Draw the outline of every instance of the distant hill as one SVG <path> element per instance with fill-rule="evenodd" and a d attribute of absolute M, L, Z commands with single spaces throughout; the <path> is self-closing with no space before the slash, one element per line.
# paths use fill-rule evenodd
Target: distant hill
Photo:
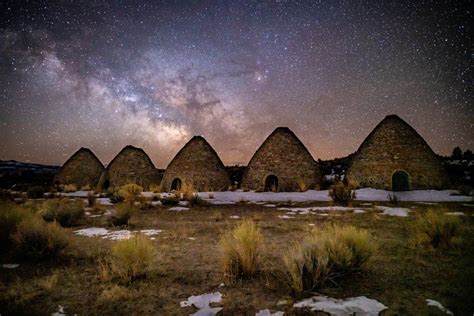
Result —
<path fill-rule="evenodd" d="M 52 183 L 54 176 L 59 170 L 61 166 L 55 166 L 20 162 L 13 160 L 0 160 L 0 187 L 5 188 L 23 189 L 35 185 L 44 185 L 48 186 Z"/>
<path fill-rule="evenodd" d="M 61 166 L 46 165 L 30 163 L 19 162 L 15 160 L 0 160 L 0 174 L 11 173 L 16 173 L 26 171 L 32 171 L 36 173 L 44 173 L 57 172 Z"/>

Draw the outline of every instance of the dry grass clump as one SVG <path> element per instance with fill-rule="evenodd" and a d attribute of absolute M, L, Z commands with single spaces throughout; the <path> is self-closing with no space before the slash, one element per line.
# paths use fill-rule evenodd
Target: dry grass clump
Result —
<path fill-rule="evenodd" d="M 388 197 L 389 201 L 392 205 L 399 206 L 401 201 L 401 198 L 396 194 L 388 194 Z"/>
<path fill-rule="evenodd" d="M 145 236 L 141 235 L 138 235 L 127 240 L 118 241 L 112 248 L 111 256 L 108 264 L 112 275 L 127 281 L 132 281 L 138 278 L 147 276 L 154 268 L 156 251 L 151 240 Z"/>
<path fill-rule="evenodd" d="M 161 200 L 162 205 L 178 205 L 180 200 L 178 197 L 174 196 L 169 196 L 162 199 Z"/>
<path fill-rule="evenodd" d="M 26 193 L 28 198 L 33 199 L 43 198 L 46 191 L 44 187 L 40 186 L 33 186 L 28 189 Z"/>
<path fill-rule="evenodd" d="M 418 217 L 413 226 L 414 233 L 417 239 L 420 243 L 428 243 L 434 248 L 449 248 L 455 245 L 460 241 L 461 221 L 457 216 L 449 215 L 445 214 L 445 212 L 441 210 L 436 210 L 430 209 Z"/>
<path fill-rule="evenodd" d="M 257 227 L 256 223 L 251 220 L 243 220 L 233 230 L 228 232 L 223 235 L 220 241 L 220 245 L 222 253 L 222 263 L 225 276 L 232 280 L 254 276 L 259 268 L 261 251 L 263 247 L 263 236 L 260 229 Z"/>
<path fill-rule="evenodd" d="M 194 189 L 193 189 L 192 185 L 184 182 L 180 189 L 177 193 L 177 195 L 183 199 L 187 200 L 192 199 L 195 195 Z"/>
<path fill-rule="evenodd" d="M 346 206 L 350 205 L 353 200 L 355 200 L 356 196 L 354 189 L 354 187 L 350 184 L 349 184 L 342 182 L 338 182 L 330 187 L 329 191 L 329 195 L 333 201 L 336 205 Z"/>
<path fill-rule="evenodd" d="M 156 193 L 160 193 L 164 191 L 163 188 L 164 187 L 160 184 L 161 185 L 153 184 L 151 186 L 150 184 L 150 188 L 149 186 L 151 192 Z"/>
<path fill-rule="evenodd" d="M 134 298 L 133 292 L 127 288 L 122 286 L 116 285 L 112 285 L 111 287 L 104 290 L 103 290 L 98 299 L 99 302 L 104 304 L 116 302 L 129 300 L 133 298 Z"/>
<path fill-rule="evenodd" d="M 299 179 L 297 183 L 299 192 L 305 192 L 309 189 L 308 188 L 304 180 L 303 179 Z"/>
<path fill-rule="evenodd" d="M 206 206 L 210 203 L 201 198 L 198 194 L 195 194 L 191 197 L 186 200 L 188 201 L 190 206 Z"/>
<path fill-rule="evenodd" d="M 70 192 L 74 192 L 78 191 L 78 189 L 76 185 L 74 184 L 68 184 L 64 185 L 62 189 L 63 189 L 63 191 L 67 193 Z"/>
<path fill-rule="evenodd" d="M 58 274 L 54 273 L 54 274 L 42 278 L 37 281 L 37 286 L 41 289 L 47 292 L 52 292 L 55 288 L 58 282 Z"/>
<path fill-rule="evenodd" d="M 130 220 L 132 216 L 138 212 L 138 210 L 136 206 L 132 204 L 128 203 L 119 203 L 111 213 L 110 217 L 109 218 L 110 223 L 114 226 L 117 226 L 128 225 Z"/>
<path fill-rule="evenodd" d="M 33 216 L 33 214 L 27 210 L 15 204 L 8 202 L 4 201 L 0 201 L 0 244 L 8 247 L 11 243 L 11 237 L 17 230 L 18 225 L 24 220 L 28 218 Z"/>
<path fill-rule="evenodd" d="M 56 222 L 50 223 L 46 223 L 35 217 L 31 217 L 22 221 L 18 226 L 16 233 L 11 236 L 16 246 L 16 250 L 18 254 L 27 258 L 35 260 L 51 259 L 55 259 L 61 256 L 69 245 L 70 243 L 70 239 L 66 231 L 59 226 Z"/>
<path fill-rule="evenodd" d="M 57 221 L 61 226 L 66 227 L 71 227 L 76 225 L 79 220 L 83 217 L 84 213 L 83 205 L 82 201 L 78 200 L 64 199 L 52 199 L 44 201 L 38 211 L 38 214 L 43 217 L 44 220 L 49 222 L 52 221 Z"/>
<path fill-rule="evenodd" d="M 375 245 L 370 239 L 367 231 L 350 226 L 344 227 L 331 226 L 318 230 L 314 230 L 311 236 L 307 237 L 302 243 L 294 246 L 286 253 L 283 259 L 289 276 L 289 282 L 291 287 L 295 292 L 310 291 L 322 286 L 327 280 L 333 280 L 353 272 L 361 270 L 375 251 Z"/>
<path fill-rule="evenodd" d="M 119 188 L 118 195 L 124 199 L 125 201 L 133 203 L 134 202 L 139 201 L 141 197 L 141 193 L 143 192 L 143 187 L 133 183 L 129 183 Z"/>

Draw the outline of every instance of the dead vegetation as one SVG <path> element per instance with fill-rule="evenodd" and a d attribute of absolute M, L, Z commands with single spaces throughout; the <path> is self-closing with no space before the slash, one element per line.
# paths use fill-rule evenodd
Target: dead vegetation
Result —
<path fill-rule="evenodd" d="M 211 205 L 191 207 L 189 211 L 178 212 L 168 211 L 169 206 L 149 207 L 138 210 L 130 219 L 127 228 L 136 231 L 153 228 L 162 230 L 155 240 L 142 236 L 122 242 L 106 240 L 100 238 L 72 237 L 72 230 L 94 226 L 111 229 L 105 216 L 94 218 L 85 217 L 79 222 L 81 226 L 73 229 L 54 226 L 51 230 L 64 232 L 72 240 L 59 253 L 64 260 L 43 261 L 19 256 L 16 247 L 1 256 L 2 263 L 20 263 L 17 269 L 2 269 L 0 276 L 0 310 L 2 315 L 21 314 L 26 311 L 36 314 L 52 314 L 61 304 L 69 314 L 186 314 L 191 311 L 179 307 L 179 302 L 191 296 L 220 290 L 224 297 L 223 306 L 225 314 L 251 314 L 265 308 L 284 311 L 286 315 L 296 315 L 291 304 L 308 294 L 295 289 L 316 289 L 322 294 L 340 298 L 362 295 L 379 300 L 389 307 L 389 314 L 428 314 L 433 311 L 425 305 L 425 298 L 437 299 L 456 314 L 469 314 L 474 308 L 472 300 L 474 272 L 471 268 L 473 260 L 474 232 L 472 228 L 472 208 L 458 203 L 437 206 L 403 203 L 403 207 L 413 207 L 414 211 L 406 218 L 382 216 L 374 210 L 366 209 L 367 213 L 334 212 L 327 216 L 297 215 L 292 219 L 279 219 L 282 212 L 275 209 L 249 203 L 232 205 Z M 419 236 L 412 227 L 429 207 L 443 213 L 461 211 L 467 216 L 443 215 L 447 218 L 458 218 L 464 228 L 454 234 L 456 247 L 439 247 L 435 252 L 426 238 L 429 247 L 421 247 L 410 242 Z M 35 224 L 27 225 L 26 221 L 31 217 L 41 224 L 38 232 L 50 226 L 34 214 L 19 207 L 20 213 L 3 221 L 15 237 L 19 229 L 37 231 Z M 324 249 L 312 258 L 327 258 L 329 270 L 313 270 L 313 283 L 309 282 L 307 273 L 301 274 L 301 254 Z M 288 278 L 290 269 L 295 269 L 295 284 L 304 284 L 292 286 Z M 230 249 L 227 253 L 231 265 L 223 265 L 223 248 Z M 232 280 L 224 278 L 225 266 L 231 267 Z M 315 262 L 306 260 L 306 267 Z M 292 202 L 293 206 L 307 206 Z M 244 217 L 246 225 L 239 224 Z M 355 201 L 354 206 L 363 207 Z"/>

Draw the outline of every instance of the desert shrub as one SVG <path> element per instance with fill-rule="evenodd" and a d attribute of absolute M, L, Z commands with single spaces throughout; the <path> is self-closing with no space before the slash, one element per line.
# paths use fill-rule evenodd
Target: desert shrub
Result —
<path fill-rule="evenodd" d="M 191 197 L 186 200 L 188 201 L 190 206 L 205 206 L 209 205 L 209 203 L 201 198 L 198 194 L 195 194 Z"/>
<path fill-rule="evenodd" d="M 316 230 L 301 243 L 294 246 L 284 255 L 284 262 L 289 278 L 289 283 L 292 289 L 297 292 L 310 291 L 321 286 L 328 280 L 333 280 L 353 272 L 361 270 L 371 257 L 375 250 L 375 245 L 370 239 L 367 231 L 358 229 L 352 226 L 344 227 L 334 226 Z"/>
<path fill-rule="evenodd" d="M 297 183 L 299 192 L 304 192 L 308 190 L 307 186 L 304 180 L 303 179 L 299 179 Z"/>
<path fill-rule="evenodd" d="M 75 200 L 61 199 L 59 205 L 59 207 L 56 214 L 55 219 L 61 226 L 66 227 L 71 227 L 76 225 L 80 218 L 82 218 L 84 214 L 83 203 L 79 200 Z"/>
<path fill-rule="evenodd" d="M 154 193 L 159 193 L 163 192 L 163 188 L 161 184 L 159 185 L 155 184 L 151 184 L 153 185 L 150 185 L 150 191 Z"/>
<path fill-rule="evenodd" d="M 43 198 L 46 191 L 44 187 L 40 186 L 33 186 L 28 189 L 26 193 L 28 198 L 33 199 Z"/>
<path fill-rule="evenodd" d="M 138 210 L 135 206 L 129 203 L 119 203 L 111 213 L 109 219 L 112 225 L 117 226 L 128 225 L 129 221 L 131 218 Z"/>
<path fill-rule="evenodd" d="M 179 204 L 180 199 L 174 196 L 169 196 L 167 197 L 162 199 L 161 202 L 164 205 L 175 205 Z"/>
<path fill-rule="evenodd" d="M 83 211 L 82 201 L 78 200 L 62 199 L 50 199 L 43 202 L 38 212 L 38 213 L 44 220 L 49 222 L 54 220 L 58 222 L 61 226 L 66 227 L 71 227 L 77 224 L 78 220 L 84 215 L 84 209 Z"/>
<path fill-rule="evenodd" d="M 93 188 L 89 185 L 86 185 L 82 186 L 80 190 L 83 191 L 91 191 L 92 189 Z"/>
<path fill-rule="evenodd" d="M 459 187 L 458 185 L 459 194 L 461 195 L 468 196 L 472 195 L 472 192 L 473 188 L 471 186 L 467 185 L 460 185 Z"/>
<path fill-rule="evenodd" d="M 123 240 L 118 242 L 112 247 L 112 251 L 109 263 L 109 265 L 112 275 L 124 280 L 131 281 L 137 278 L 147 276 L 153 269 L 155 261 L 155 248 L 151 240 L 145 236 L 141 235 L 138 235 L 127 240 Z"/>
<path fill-rule="evenodd" d="M 54 222 L 52 223 L 46 223 L 34 217 L 32 217 L 22 221 L 18 226 L 17 230 L 13 237 L 18 254 L 27 258 L 36 260 L 51 259 L 58 258 L 68 246 L 70 240 L 67 232 Z"/>
<path fill-rule="evenodd" d="M 356 195 L 353 186 L 345 183 L 343 182 L 338 182 L 330 187 L 329 191 L 329 195 L 335 204 L 338 205 L 346 206 L 350 204 L 354 199 L 355 201 Z"/>
<path fill-rule="evenodd" d="M 76 185 L 74 184 L 67 184 L 63 186 L 63 191 L 67 193 L 72 192 L 76 192 L 78 189 Z"/>
<path fill-rule="evenodd" d="M 222 253 L 222 263 L 225 276 L 232 280 L 253 276 L 257 271 L 259 267 L 260 254 L 263 246 L 263 236 L 260 230 L 252 220 L 245 220 L 240 223 L 233 230 L 228 232 L 223 235 L 220 241 L 220 245 Z"/>
<path fill-rule="evenodd" d="M 38 215 L 39 215 L 46 221 L 51 222 L 49 221 L 54 221 L 57 213 L 57 211 L 59 208 L 60 200 L 58 199 L 50 199 L 45 201 L 41 204 L 41 205 L 38 210 Z"/>
<path fill-rule="evenodd" d="M 177 193 L 178 197 L 179 196 L 183 199 L 189 200 L 189 199 L 193 198 L 195 194 L 193 189 L 192 185 L 186 183 L 185 182 Z"/>
<path fill-rule="evenodd" d="M 96 203 L 96 198 L 94 194 L 90 192 L 89 192 L 87 196 L 88 206 L 90 207 L 94 207 Z"/>
<path fill-rule="evenodd" d="M 4 201 L 0 201 L 0 244 L 2 245 L 9 246 L 11 241 L 10 237 L 14 234 L 17 230 L 18 225 L 24 220 L 30 217 L 32 217 L 32 213 L 25 209 L 20 206 Z"/>
<path fill-rule="evenodd" d="M 419 242 L 424 243 L 429 243 L 434 248 L 448 248 L 454 245 L 456 240 L 460 239 L 461 221 L 457 216 L 448 215 L 443 212 L 444 211 L 431 209 L 426 212 L 417 218 L 413 228 L 415 235 Z"/>
<path fill-rule="evenodd" d="M 399 196 L 395 194 L 388 194 L 388 198 L 390 203 L 393 205 L 398 206 L 400 204 L 401 200 Z"/>
<path fill-rule="evenodd" d="M 132 202 L 138 201 L 141 196 L 141 194 L 143 191 L 143 187 L 133 183 L 128 183 L 130 184 L 125 185 L 119 188 L 118 195 L 122 197 L 125 201 Z"/>

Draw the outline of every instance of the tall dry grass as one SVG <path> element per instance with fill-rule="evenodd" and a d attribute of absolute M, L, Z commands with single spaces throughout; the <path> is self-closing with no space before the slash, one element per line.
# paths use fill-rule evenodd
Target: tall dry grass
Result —
<path fill-rule="evenodd" d="M 60 227 L 56 222 L 50 223 L 46 223 L 40 219 L 33 217 L 24 220 L 19 224 L 16 232 L 12 237 L 16 246 L 15 250 L 17 254 L 26 258 L 35 260 L 56 259 L 62 256 L 69 245 L 71 240 L 66 230 Z"/>
<path fill-rule="evenodd" d="M 220 245 L 222 253 L 222 263 L 225 276 L 231 280 L 232 280 L 254 276 L 259 269 L 261 252 L 263 247 L 263 236 L 260 229 L 257 227 L 256 223 L 251 220 L 243 220 L 233 230 L 228 232 L 223 235 L 220 241 Z"/>
<path fill-rule="evenodd" d="M 147 237 L 143 235 L 138 235 L 127 240 L 118 241 L 112 248 L 111 255 L 109 262 L 110 271 L 112 275 L 126 281 L 132 281 L 138 278 L 147 276 L 154 270 L 156 251 L 152 241 Z"/>
<path fill-rule="evenodd" d="M 283 258 L 289 279 L 289 283 L 294 292 L 310 291 L 319 287 L 329 280 L 333 280 L 353 272 L 361 270 L 366 264 L 374 253 L 376 248 L 374 243 L 370 238 L 368 232 L 351 226 L 344 227 L 334 226 L 329 226 L 322 229 L 314 230 L 311 235 L 304 239 L 301 244 L 297 244 L 290 248 Z"/>
<path fill-rule="evenodd" d="M 413 229 L 415 237 L 419 243 L 425 243 L 429 244 L 434 248 L 449 248 L 459 243 L 461 239 L 461 221 L 458 216 L 448 215 L 444 212 L 447 210 L 436 210 L 430 209 L 418 217 L 413 226 Z"/>
<path fill-rule="evenodd" d="M 118 195 L 122 198 L 127 202 L 133 203 L 140 200 L 141 196 L 141 194 L 143 191 L 143 187 L 140 186 L 134 183 L 129 183 L 119 188 L 118 193 Z"/>

